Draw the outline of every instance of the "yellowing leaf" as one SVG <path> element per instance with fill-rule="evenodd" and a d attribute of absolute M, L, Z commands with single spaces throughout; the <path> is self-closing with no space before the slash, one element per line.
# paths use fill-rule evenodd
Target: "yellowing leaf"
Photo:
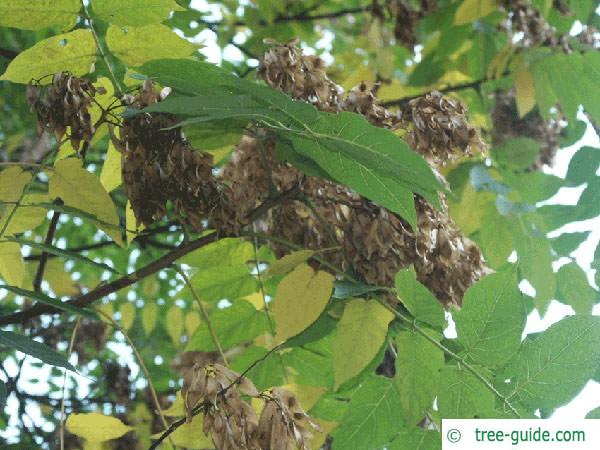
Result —
<path fill-rule="evenodd" d="M 102 92 L 96 92 L 94 99 L 89 109 L 92 123 L 96 123 L 100 118 L 104 110 L 111 108 L 111 112 L 113 115 L 117 115 L 121 112 L 121 108 L 116 108 L 114 102 L 115 98 L 114 93 L 114 87 L 112 82 L 109 78 L 103 77 L 99 77 L 97 81 L 93 84 L 96 88 L 105 90 Z M 98 128 L 94 136 L 94 141 L 96 140 L 98 135 L 103 135 Z M 116 120 L 113 116 L 112 120 Z"/>
<path fill-rule="evenodd" d="M 185 416 L 185 404 L 182 395 L 181 391 L 177 391 L 175 400 L 174 401 L 169 408 L 162 410 L 163 415 L 170 417 L 181 417 Z"/>
<path fill-rule="evenodd" d="M 26 206 L 41 203 L 49 203 L 49 197 L 45 194 L 26 194 L 23 198 L 21 204 L 27 207 L 19 207 L 12 217 L 3 235 L 8 236 L 12 235 L 36 228 L 46 219 L 47 211 L 44 207 L 40 207 Z M 5 220 L 7 220 L 13 206 L 7 205 L 6 213 L 0 215 L 0 230 L 4 226 Z"/>
<path fill-rule="evenodd" d="M 0 172 L 0 202 L 15 202 L 19 200 L 26 185 L 31 181 L 32 175 L 18 167 L 10 167 Z M 31 222 L 25 218 L 33 213 L 29 210 L 30 208 L 19 208 L 13 215 L 4 233 L 5 236 L 31 229 L 26 226 Z M 0 230 L 3 229 L 15 206 L 8 204 L 4 205 L 0 203 Z M 33 225 L 37 226 L 41 221 L 36 220 L 39 218 L 39 208 L 31 208 L 38 211 L 34 211 L 35 219 Z M 17 220 L 24 221 L 20 226 L 17 222 Z M 44 209 L 42 220 L 45 216 L 45 211 Z"/>
<path fill-rule="evenodd" d="M 44 278 L 50 285 L 50 286 L 57 296 L 73 296 L 79 293 L 79 291 L 75 285 L 69 273 L 67 273 L 64 267 L 64 262 L 57 258 L 52 258 L 47 261 L 44 274 Z"/>
<path fill-rule="evenodd" d="M 460 7 L 457 10 L 455 16 L 455 25 L 462 25 L 470 23 L 484 17 L 497 10 L 498 6 L 496 0 L 464 0 Z"/>
<path fill-rule="evenodd" d="M 109 23 L 123 26 L 127 25 L 134 26 L 138 26 L 161 22 L 168 18 L 170 12 L 184 10 L 173 0 L 94 0 L 92 4 L 94 12 L 98 17 Z"/>
<path fill-rule="evenodd" d="M 81 7 L 80 0 L 0 0 L 0 26 L 11 27 L 30 30 L 36 30 L 52 26 L 56 26 L 64 30 L 71 28 L 76 24 L 78 13 Z"/>
<path fill-rule="evenodd" d="M 180 307 L 174 305 L 167 311 L 165 327 L 173 343 L 177 346 L 181 343 L 181 336 L 183 333 L 184 324 L 183 323 L 183 313 Z"/>
<path fill-rule="evenodd" d="M 306 264 L 301 264 L 282 280 L 277 288 L 272 307 L 272 312 L 275 320 L 277 340 L 283 341 L 302 332 L 318 318 L 325 308 L 329 300 L 333 285 L 334 278 L 331 274 L 321 271 L 316 272 Z"/>
<path fill-rule="evenodd" d="M 207 449 L 214 448 L 211 438 L 203 433 L 203 415 L 198 415 L 193 418 L 191 422 L 185 424 L 177 428 L 170 436 L 176 446 L 189 449 Z M 157 433 L 152 437 L 157 438 L 163 433 Z"/>
<path fill-rule="evenodd" d="M 165 25 L 154 24 L 141 27 L 128 27 L 126 31 L 118 26 L 111 25 L 108 30 L 106 40 L 111 52 L 128 65 L 137 66 L 149 60 L 167 58 L 183 58 L 189 56 L 197 50 L 197 46 L 178 36 L 175 32 Z"/>
<path fill-rule="evenodd" d="M 306 411 L 310 410 L 317 402 L 323 395 L 327 390 L 326 388 L 306 385 L 292 384 L 287 384 L 280 387 L 289 391 L 293 393 L 299 401 L 302 408 Z"/>
<path fill-rule="evenodd" d="M 5 281 L 9 285 L 20 287 L 23 281 L 25 274 L 25 268 L 19 244 L 12 242 L 0 242 L 0 275 Z"/>
<path fill-rule="evenodd" d="M 261 292 L 257 292 L 252 294 L 245 297 L 245 300 L 252 304 L 257 310 L 260 310 L 264 308 L 264 303 L 265 303 L 263 295 Z"/>
<path fill-rule="evenodd" d="M 142 223 L 138 228 L 136 221 L 135 215 L 133 210 L 129 201 L 127 201 L 125 217 L 126 229 L 126 234 L 127 244 L 129 245 L 132 241 L 137 236 L 137 232 L 141 231 L 145 228 Z"/>
<path fill-rule="evenodd" d="M 20 53 L 16 58 L 12 60 L 5 72 L 0 78 L 0 80 L 7 80 L 17 83 L 27 83 L 34 79 L 40 79 L 47 75 L 51 75 L 57 72 L 64 71 L 70 72 L 74 75 L 83 75 L 89 73 L 96 58 L 96 47 L 91 31 L 79 29 L 71 32 L 51 37 L 38 42 L 32 47 Z M 45 84 L 51 82 L 51 77 L 45 77 L 41 82 Z"/>
<path fill-rule="evenodd" d="M 49 182 L 49 193 L 52 198 L 61 198 L 66 205 L 80 210 L 94 216 L 100 221 L 99 227 L 102 229 L 121 246 L 122 240 L 119 225 L 119 219 L 112 200 L 97 177 L 81 167 L 81 161 L 76 158 L 69 158 L 56 162 L 56 169 Z"/>
<path fill-rule="evenodd" d="M 185 316 L 185 331 L 187 336 L 192 336 L 197 329 L 201 322 L 200 316 L 197 311 L 189 311 Z"/>
<path fill-rule="evenodd" d="M 533 76 L 527 67 L 523 66 L 519 72 L 515 75 L 515 87 L 517 108 L 520 117 L 524 116 L 534 108 L 536 104 Z"/>
<path fill-rule="evenodd" d="M 142 326 L 146 335 L 149 336 L 153 330 L 156 324 L 158 313 L 158 306 L 153 301 L 149 301 L 151 302 L 146 303 L 142 309 Z"/>
<path fill-rule="evenodd" d="M 109 141 L 109 143 L 105 161 L 100 176 L 100 181 L 104 188 L 109 192 L 117 188 L 122 183 L 121 174 L 121 154 L 113 145 L 112 141 Z"/>
<path fill-rule="evenodd" d="M 389 324 L 395 316 L 375 300 L 352 299 L 346 306 L 337 328 L 337 332 L 333 349 L 333 364 L 335 384 L 336 389 L 342 384 L 360 373 L 373 359 L 378 352 L 385 340 Z"/>
<path fill-rule="evenodd" d="M 121 315 L 121 325 L 126 331 L 130 329 L 135 319 L 136 311 L 136 306 L 132 303 L 128 302 L 123 304 L 119 307 L 119 311 Z"/>
<path fill-rule="evenodd" d="M 311 257 L 316 253 L 312 250 L 300 250 L 291 253 L 276 261 L 270 265 L 267 275 L 272 276 L 284 275 L 299 265 L 307 261 Z"/>
<path fill-rule="evenodd" d="M 74 434 L 85 439 L 91 443 L 98 443 L 112 439 L 116 439 L 134 429 L 122 423 L 119 419 L 97 413 L 88 413 L 86 414 L 71 414 L 66 421 L 66 426 L 69 431 Z"/>

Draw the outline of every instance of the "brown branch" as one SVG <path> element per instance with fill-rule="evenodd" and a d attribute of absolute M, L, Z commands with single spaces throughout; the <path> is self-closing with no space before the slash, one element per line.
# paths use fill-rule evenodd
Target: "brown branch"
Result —
<path fill-rule="evenodd" d="M 39 261 L 38 269 L 37 269 L 33 283 L 33 289 L 36 293 L 40 291 L 49 254 L 45 251 L 43 251 L 40 256 Z M 45 244 L 48 246 L 52 245 L 57 226 L 61 213 L 58 211 L 54 211 L 51 220 L 46 236 L 45 240 Z"/>
<path fill-rule="evenodd" d="M 476 80 L 470 82 L 454 85 L 447 86 L 443 88 L 437 89 L 431 89 L 436 90 L 443 94 L 462 90 L 472 88 L 479 90 L 484 83 L 490 81 L 487 77 L 482 79 Z M 402 106 L 406 105 L 409 101 L 423 96 L 427 92 L 423 92 L 422 94 L 413 95 L 391 100 L 381 102 L 381 105 L 385 107 L 396 106 Z"/>
<path fill-rule="evenodd" d="M 220 236 L 215 233 L 208 235 L 180 246 L 151 263 L 134 272 L 107 284 L 102 284 L 89 292 L 76 297 L 66 302 L 69 306 L 82 307 L 90 306 L 93 302 L 130 285 L 169 266 L 178 259 L 195 250 L 218 240 Z M 28 309 L 0 317 L 0 326 L 2 325 L 22 323 L 32 318 L 45 314 L 52 314 L 62 312 L 60 310 L 48 305 L 39 303 Z"/>

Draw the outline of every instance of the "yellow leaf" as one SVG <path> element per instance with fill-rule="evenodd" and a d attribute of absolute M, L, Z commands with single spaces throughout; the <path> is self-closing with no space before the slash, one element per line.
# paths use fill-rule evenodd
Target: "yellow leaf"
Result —
<path fill-rule="evenodd" d="M 55 159 L 55 162 L 59 160 L 65 159 L 72 156 L 76 155 L 78 152 L 78 150 L 74 148 L 71 142 L 71 140 L 65 140 L 60 146 L 57 155 Z"/>
<path fill-rule="evenodd" d="M 183 321 L 183 313 L 180 307 L 174 305 L 167 311 L 166 318 L 166 322 L 165 326 L 168 334 L 173 342 L 176 346 L 180 345 L 184 326 Z"/>
<path fill-rule="evenodd" d="M 276 261 L 271 264 L 268 270 L 266 275 L 270 276 L 274 276 L 283 275 L 289 272 L 299 265 L 305 262 L 314 255 L 315 252 L 311 250 L 300 250 L 291 253 Z"/>
<path fill-rule="evenodd" d="M 457 10 L 455 16 L 455 25 L 462 25 L 470 23 L 486 16 L 499 9 L 496 0 L 464 0 Z"/>
<path fill-rule="evenodd" d="M 107 193 L 117 188 L 122 183 L 121 174 L 121 153 L 116 149 L 111 141 L 109 141 L 108 151 L 107 149 L 106 159 L 103 165 L 100 177 L 100 180 Z"/>
<path fill-rule="evenodd" d="M 200 324 L 201 320 L 198 311 L 189 311 L 185 316 L 185 331 L 187 336 L 192 336 Z"/>
<path fill-rule="evenodd" d="M 198 415 L 193 418 L 191 422 L 185 424 L 177 428 L 170 436 L 176 446 L 189 449 L 209 449 L 214 448 L 211 438 L 203 433 L 203 415 Z M 163 433 L 157 433 L 152 437 L 157 438 Z"/>
<path fill-rule="evenodd" d="M 91 31 L 83 29 L 79 29 L 68 33 L 58 35 L 39 41 L 32 47 L 20 53 L 10 63 L 5 73 L 1 76 L 0 80 L 7 80 L 17 83 L 28 83 L 33 79 L 40 79 L 41 83 L 46 84 L 50 83 L 52 79 L 47 76 L 57 72 L 66 71 L 78 76 L 89 73 L 96 59 L 96 46 Z"/>
<path fill-rule="evenodd" d="M 282 341 L 298 334 L 307 328 L 318 318 L 325 308 L 329 300 L 333 286 L 334 276 L 321 270 L 316 272 L 306 264 L 302 264 L 297 267 L 281 281 L 277 288 L 272 307 L 272 312 L 275 319 L 277 340 Z"/>
<path fill-rule="evenodd" d="M 158 313 L 158 309 L 157 304 L 151 301 L 146 303 L 142 309 L 142 326 L 145 332 L 146 336 L 149 336 L 153 330 L 156 324 Z"/>
<path fill-rule="evenodd" d="M 23 171 L 20 167 L 12 166 L 0 172 L 0 199 L 4 202 L 14 202 L 18 200 L 25 186 L 30 182 L 32 177 L 30 173 Z"/>
<path fill-rule="evenodd" d="M 66 272 L 63 261 L 57 258 L 52 258 L 47 261 L 44 274 L 44 278 L 50 285 L 53 291 L 59 296 L 73 296 L 79 293 L 79 291 L 71 278 L 70 274 Z"/>
<path fill-rule="evenodd" d="M 99 226 L 121 246 L 123 242 L 119 225 L 119 219 L 113 201 L 102 185 L 98 177 L 82 168 L 80 159 L 74 158 L 69 158 L 56 162 L 56 169 L 49 182 L 49 193 L 52 198 L 61 198 L 66 205 L 80 210 L 94 216 L 100 221 Z"/>
<path fill-rule="evenodd" d="M 483 213 L 486 209 L 485 206 L 490 202 L 495 201 L 496 194 L 486 191 L 477 191 L 472 187 L 471 183 L 467 183 L 462 193 L 460 200 L 456 202 L 451 200 L 450 205 L 450 214 L 465 235 L 468 236 L 479 230 Z"/>
<path fill-rule="evenodd" d="M 373 359 L 380 349 L 385 340 L 389 324 L 395 316 L 375 300 L 352 299 L 346 306 L 343 314 L 338 324 L 333 351 L 333 362 L 335 385 L 335 389 L 361 372 Z"/>
<path fill-rule="evenodd" d="M 137 236 L 137 233 L 141 231 L 145 228 L 142 223 L 138 228 L 136 221 L 135 215 L 133 210 L 129 201 L 127 201 L 126 210 L 125 223 L 126 221 L 126 237 L 128 246 Z"/>
<path fill-rule="evenodd" d="M 362 64 L 360 67 L 351 72 L 351 73 L 341 84 L 345 90 L 349 90 L 358 85 L 363 81 L 373 83 L 377 80 L 373 70 Z"/>
<path fill-rule="evenodd" d="M 112 439 L 116 439 L 133 430 L 133 428 L 122 423 L 119 419 L 97 413 L 89 413 L 85 414 L 71 414 L 66 421 L 66 426 L 69 431 L 74 434 L 85 439 L 91 443 L 98 443 Z"/>
<path fill-rule="evenodd" d="M 330 432 L 338 425 L 338 422 L 328 421 L 321 419 L 313 419 L 315 423 L 319 426 L 320 430 L 318 431 L 313 431 L 313 437 L 311 441 L 311 448 L 318 449 L 322 448 L 326 441 Z"/>
<path fill-rule="evenodd" d="M 534 108 L 536 104 L 535 95 L 534 83 L 532 74 L 526 66 L 522 66 L 520 71 L 515 75 L 515 85 L 517 109 L 520 117 L 524 116 Z"/>
<path fill-rule="evenodd" d="M 25 274 L 25 267 L 19 244 L 12 242 L 0 242 L 0 274 L 7 284 L 14 286 L 21 287 Z"/>
<path fill-rule="evenodd" d="M 162 411 L 163 415 L 170 417 L 181 417 L 185 416 L 185 403 L 181 391 L 177 391 L 175 400 L 173 402 L 168 408 Z"/>
<path fill-rule="evenodd" d="M 128 302 L 123 304 L 119 307 L 119 311 L 121 315 L 121 320 L 120 318 L 121 325 L 126 331 L 130 329 L 135 319 L 136 311 L 136 306 L 132 303 Z"/>
<path fill-rule="evenodd" d="M 15 202 L 18 201 L 25 187 L 31 180 L 32 175 L 28 172 L 23 171 L 18 167 L 11 167 L 0 172 L 0 202 Z M 46 216 L 46 210 L 43 208 L 25 207 L 27 208 L 18 208 L 13 215 L 9 223 L 4 232 L 4 237 L 32 229 L 42 223 Z M 15 207 L 15 205 L 3 205 L 0 203 L 0 230 L 3 230 L 5 224 Z M 24 196 L 22 200 L 23 205 L 41 202 L 47 202 L 48 198 L 43 194 L 30 194 Z"/>
<path fill-rule="evenodd" d="M 265 304 L 264 298 L 262 292 L 257 292 L 245 297 L 244 299 L 250 303 L 258 310 L 262 310 L 264 307 L 264 302 Z"/>
<path fill-rule="evenodd" d="M 291 384 L 287 384 L 280 387 L 293 393 L 299 401 L 302 408 L 306 411 L 310 410 L 317 402 L 323 395 L 327 390 L 326 388 L 306 385 Z"/>
<path fill-rule="evenodd" d="M 97 310 L 101 311 L 108 316 L 112 318 L 113 316 L 114 311 L 113 304 L 111 303 L 104 303 L 106 304 L 101 304 L 96 307 Z M 104 316 L 100 315 L 100 319 L 105 322 L 109 322 L 108 321 Z"/>
<path fill-rule="evenodd" d="M 71 29 L 76 23 L 79 11 L 81 7 L 80 0 L 2 0 L 0 3 L 0 26 L 17 28 L 29 30 L 37 30 L 53 26 L 59 27 L 63 30 Z"/>
<path fill-rule="evenodd" d="M 114 25 L 109 26 L 106 37 L 106 41 L 111 51 L 126 64 L 133 66 L 138 66 L 149 60 L 165 58 L 184 58 L 189 56 L 197 50 L 197 46 L 178 36 L 175 32 L 165 25 L 157 24 L 152 24 L 140 27 L 128 27 L 127 30 Z"/>
<path fill-rule="evenodd" d="M 103 77 L 99 77 L 97 81 L 93 84 L 96 88 L 103 89 L 104 93 L 100 92 L 96 92 L 94 99 L 89 109 L 92 123 L 96 123 L 100 118 L 104 110 L 115 107 L 114 100 L 115 100 L 113 83 L 109 78 Z M 121 107 L 117 110 L 116 108 L 111 110 L 112 114 L 116 116 L 121 112 Z M 98 134 L 97 130 L 96 134 Z"/>

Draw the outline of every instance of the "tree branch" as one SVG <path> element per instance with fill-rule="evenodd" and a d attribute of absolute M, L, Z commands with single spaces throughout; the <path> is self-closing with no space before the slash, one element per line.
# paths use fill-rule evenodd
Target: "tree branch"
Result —
<path fill-rule="evenodd" d="M 40 255 L 38 268 L 33 282 L 33 289 L 36 293 L 40 291 L 48 258 L 48 252 L 44 251 Z M 53 241 L 57 226 L 61 212 L 54 210 L 49 227 L 46 235 L 45 242 L 46 246 L 51 246 Z"/>
<path fill-rule="evenodd" d="M 85 307 L 102 298 L 112 293 L 129 286 L 144 278 L 157 272 L 169 266 L 178 259 L 195 250 L 218 240 L 220 236 L 214 233 L 208 235 L 180 246 L 151 263 L 134 272 L 107 284 L 102 284 L 87 293 L 74 298 L 65 303 L 77 307 Z M 61 310 L 45 304 L 38 304 L 28 309 L 0 317 L 0 326 L 2 325 L 22 323 L 32 318 L 45 314 L 52 314 L 61 312 Z"/>
<path fill-rule="evenodd" d="M 443 94 L 462 90 L 472 88 L 479 90 L 482 85 L 490 80 L 487 77 L 482 79 L 476 80 L 470 82 L 454 85 L 447 86 L 443 88 L 439 89 L 435 89 Z M 424 93 L 381 102 L 381 105 L 385 107 L 396 106 L 404 106 L 410 101 L 417 98 L 422 97 L 425 93 Z"/>

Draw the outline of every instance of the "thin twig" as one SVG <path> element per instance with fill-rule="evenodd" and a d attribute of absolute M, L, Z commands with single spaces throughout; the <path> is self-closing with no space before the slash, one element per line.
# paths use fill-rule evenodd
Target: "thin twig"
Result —
<path fill-rule="evenodd" d="M 60 446 L 60 450 L 64 450 L 64 442 L 65 420 L 65 405 L 66 385 L 69 371 L 65 369 L 64 371 L 63 380 L 62 393 L 60 407 L 60 425 L 59 434 Z M 76 321 L 71 335 L 68 349 L 67 354 L 68 358 L 71 354 L 73 349 L 77 331 L 79 326 L 81 317 L 78 317 Z"/>
<path fill-rule="evenodd" d="M 156 411 L 166 431 L 169 427 L 168 422 L 163 414 L 161 406 L 148 369 L 144 362 L 142 357 L 137 348 L 129 336 L 125 329 L 120 326 L 110 315 L 98 308 L 94 308 L 95 311 L 102 316 L 115 328 L 123 335 L 134 353 L 138 362 L 144 373 L 147 380 L 153 401 L 155 404 Z M 174 442 L 170 439 L 172 447 L 175 448 Z"/>
<path fill-rule="evenodd" d="M 195 288 L 184 271 L 177 265 L 173 263 L 173 268 L 179 273 L 190 290 L 195 300 L 199 307 L 204 320 L 207 326 L 213 342 L 217 349 L 225 365 L 228 366 L 229 364 L 219 340 L 210 320 L 208 313 L 205 306 L 203 302 L 199 296 Z"/>
<path fill-rule="evenodd" d="M 46 268 L 49 253 L 47 251 L 43 251 L 40 256 L 39 262 L 38 266 L 33 283 L 33 290 L 38 293 L 41 289 L 41 284 L 43 280 L 45 268 Z M 61 213 L 58 211 L 54 211 L 52 216 L 45 240 L 45 245 L 51 246 L 53 241 L 59 219 Z"/>

